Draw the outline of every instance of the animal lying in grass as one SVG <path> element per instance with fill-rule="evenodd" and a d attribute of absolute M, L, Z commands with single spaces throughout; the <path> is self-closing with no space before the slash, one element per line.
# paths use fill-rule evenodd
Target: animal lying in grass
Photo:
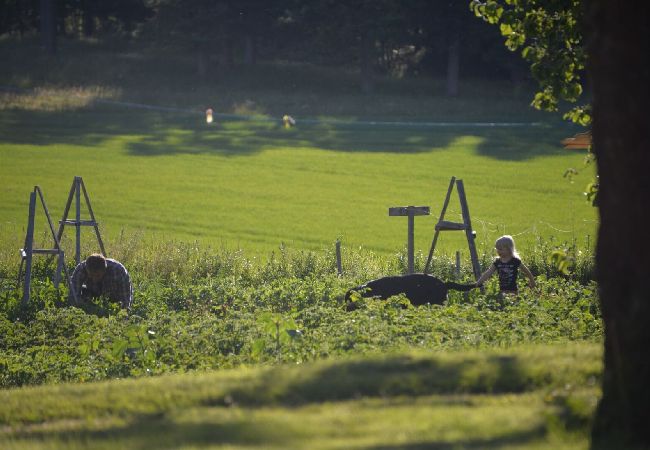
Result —
<path fill-rule="evenodd" d="M 448 290 L 468 291 L 478 286 L 474 283 L 470 284 L 462 284 L 451 282 L 445 282 L 431 275 L 425 274 L 410 274 L 399 276 L 389 276 L 376 279 L 348 290 L 345 297 L 347 304 L 347 309 L 352 310 L 356 308 L 353 298 L 355 291 L 360 296 L 364 298 L 372 298 L 387 299 L 390 297 L 402 294 L 409 300 L 412 305 L 417 306 L 428 304 L 442 304 L 447 298 Z"/>

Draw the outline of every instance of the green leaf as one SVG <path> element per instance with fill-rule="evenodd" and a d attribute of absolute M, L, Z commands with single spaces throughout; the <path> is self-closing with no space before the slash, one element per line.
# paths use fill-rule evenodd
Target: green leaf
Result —
<path fill-rule="evenodd" d="M 501 33 L 503 36 L 507 36 L 513 33 L 514 33 L 514 31 L 510 24 L 505 23 L 501 23 L 500 25 L 500 29 Z"/>
<path fill-rule="evenodd" d="M 128 347 L 128 341 L 123 339 L 116 341 L 113 343 L 112 350 L 112 355 L 117 359 L 121 359 L 126 351 Z"/>
<path fill-rule="evenodd" d="M 253 342 L 252 347 L 252 356 L 256 358 L 258 358 L 264 352 L 266 345 L 265 346 L 265 341 L 262 339 L 258 339 Z"/>
<path fill-rule="evenodd" d="M 86 357 L 89 355 L 90 351 L 90 349 L 88 345 L 86 344 L 82 344 L 78 346 L 78 350 L 82 357 Z"/>
<path fill-rule="evenodd" d="M 588 184 L 586 188 L 584 193 L 588 202 L 590 202 L 592 206 L 596 207 L 598 204 L 599 182 L 596 180 Z"/>

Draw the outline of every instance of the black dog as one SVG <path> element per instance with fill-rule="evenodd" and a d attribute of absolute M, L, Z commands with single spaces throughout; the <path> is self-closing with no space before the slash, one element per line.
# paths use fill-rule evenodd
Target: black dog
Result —
<path fill-rule="evenodd" d="M 444 282 L 434 276 L 426 274 L 408 274 L 410 275 L 384 277 L 370 281 L 363 285 L 349 289 L 345 296 L 348 310 L 356 309 L 352 298 L 352 293 L 357 292 L 361 297 L 368 298 L 377 297 L 375 298 L 386 299 L 392 296 L 403 294 L 408 298 L 412 305 L 417 306 L 428 304 L 441 304 L 447 299 L 448 289 L 463 291 L 468 291 L 476 287 L 476 284 L 462 284 L 451 282 Z"/>

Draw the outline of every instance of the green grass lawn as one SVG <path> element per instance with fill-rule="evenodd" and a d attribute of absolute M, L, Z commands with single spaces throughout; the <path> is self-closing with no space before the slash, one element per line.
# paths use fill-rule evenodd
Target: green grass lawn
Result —
<path fill-rule="evenodd" d="M 57 58 L 44 57 L 36 40 L 0 40 L 0 84 L 34 91 L 0 91 L 0 242 L 16 250 L 24 239 L 29 191 L 40 184 L 56 221 L 60 218 L 74 175 L 84 179 L 107 242 L 107 252 L 123 230 L 149 239 L 195 241 L 243 249 L 253 254 L 268 254 L 282 244 L 297 249 L 318 249 L 331 246 L 339 236 L 348 247 L 362 246 L 385 256 L 403 250 L 406 239 L 406 219 L 387 216 L 389 206 L 430 205 L 432 216 L 416 218 L 416 248 L 426 254 L 451 175 L 464 180 L 479 249 L 490 253 L 494 239 L 505 232 L 515 235 L 521 248 L 539 237 L 583 243 L 596 232 L 596 211 L 584 202 L 582 191 L 591 178 L 586 172 L 573 185 L 561 176 L 568 167 L 582 167 L 583 153 L 564 151 L 558 141 L 580 130 L 561 122 L 558 117 L 529 108 L 531 86 L 514 86 L 508 81 L 462 79 L 458 98 L 445 97 L 443 80 L 420 78 L 393 79 L 378 76 L 374 95 L 359 94 L 357 74 L 346 68 L 331 68 L 270 63 L 221 69 L 204 80 L 193 75 L 195 61 L 192 56 L 126 42 L 97 43 L 61 40 Z M 429 122 L 542 122 L 542 126 L 500 128 L 355 125 L 358 120 Z M 208 127 L 202 112 L 210 106 L 218 113 L 251 115 L 268 120 L 217 121 Z M 98 98 L 180 108 L 176 113 L 92 103 Z M 449 233 L 439 241 L 443 251 L 467 250 L 461 233 Z M 286 131 L 278 119 L 289 113 L 298 120 L 298 127 Z M 446 219 L 457 220 L 461 210 L 454 196 Z M 312 124 L 305 119 L 341 120 L 349 124 Z"/>
<path fill-rule="evenodd" d="M 294 366 L 234 370 L 84 384 L 47 386 L 0 391 L 0 443 L 3 448 L 27 449 L 126 448 L 258 448 L 373 449 L 476 448 L 579 449 L 588 447 L 588 425 L 599 393 L 594 386 L 601 373 L 599 344 L 576 343 L 567 345 L 523 347 L 486 351 L 399 353 Z"/>
<path fill-rule="evenodd" d="M 166 240 L 198 241 L 266 254 L 282 244 L 297 249 L 318 249 L 330 245 L 339 237 L 349 246 L 362 246 L 384 255 L 400 251 L 406 242 L 406 219 L 387 216 L 389 206 L 429 205 L 433 215 L 416 219 L 416 248 L 426 253 L 451 175 L 463 179 L 479 247 L 489 252 L 494 238 L 503 233 L 515 234 L 521 247 L 540 236 L 582 243 L 595 229 L 595 211 L 584 200 L 581 193 L 589 178 L 584 174 L 573 185 L 561 176 L 566 168 L 582 166 L 583 154 L 563 150 L 558 141 L 572 131 L 561 125 L 502 128 L 381 126 L 310 124 L 287 130 L 275 122 L 235 121 L 206 125 L 201 114 L 177 114 L 102 106 L 69 111 L 29 111 L 12 109 L 0 111 L 0 226 L 3 241 L 22 242 L 27 219 L 28 196 L 34 185 L 40 185 L 55 221 L 61 217 L 74 175 L 82 176 L 91 198 L 93 209 L 107 237 L 107 247 L 124 230 Z M 445 234 L 439 242 L 446 251 L 466 250 L 461 233 Z M 446 219 L 460 220 L 460 206 L 454 195 Z"/>

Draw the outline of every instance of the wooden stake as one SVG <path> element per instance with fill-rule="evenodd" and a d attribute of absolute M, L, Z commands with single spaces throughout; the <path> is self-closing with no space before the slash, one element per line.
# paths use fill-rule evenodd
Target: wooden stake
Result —
<path fill-rule="evenodd" d="M 389 216 L 408 216 L 407 252 L 408 264 L 408 274 L 414 273 L 414 216 L 423 215 L 430 215 L 430 210 L 428 206 L 409 206 L 405 207 L 393 207 L 389 208 Z"/>
<path fill-rule="evenodd" d="M 34 224 L 36 197 L 36 193 L 31 191 L 30 196 L 27 231 L 24 248 L 26 264 L 25 273 L 25 280 L 23 288 L 23 295 L 21 303 L 23 307 L 27 304 L 30 298 L 31 282 L 32 252 L 33 244 Z"/>
<path fill-rule="evenodd" d="M 342 265 L 341 252 L 341 244 L 340 240 L 337 239 L 336 244 L 336 253 L 337 273 L 339 277 L 341 277 L 343 273 Z"/>

